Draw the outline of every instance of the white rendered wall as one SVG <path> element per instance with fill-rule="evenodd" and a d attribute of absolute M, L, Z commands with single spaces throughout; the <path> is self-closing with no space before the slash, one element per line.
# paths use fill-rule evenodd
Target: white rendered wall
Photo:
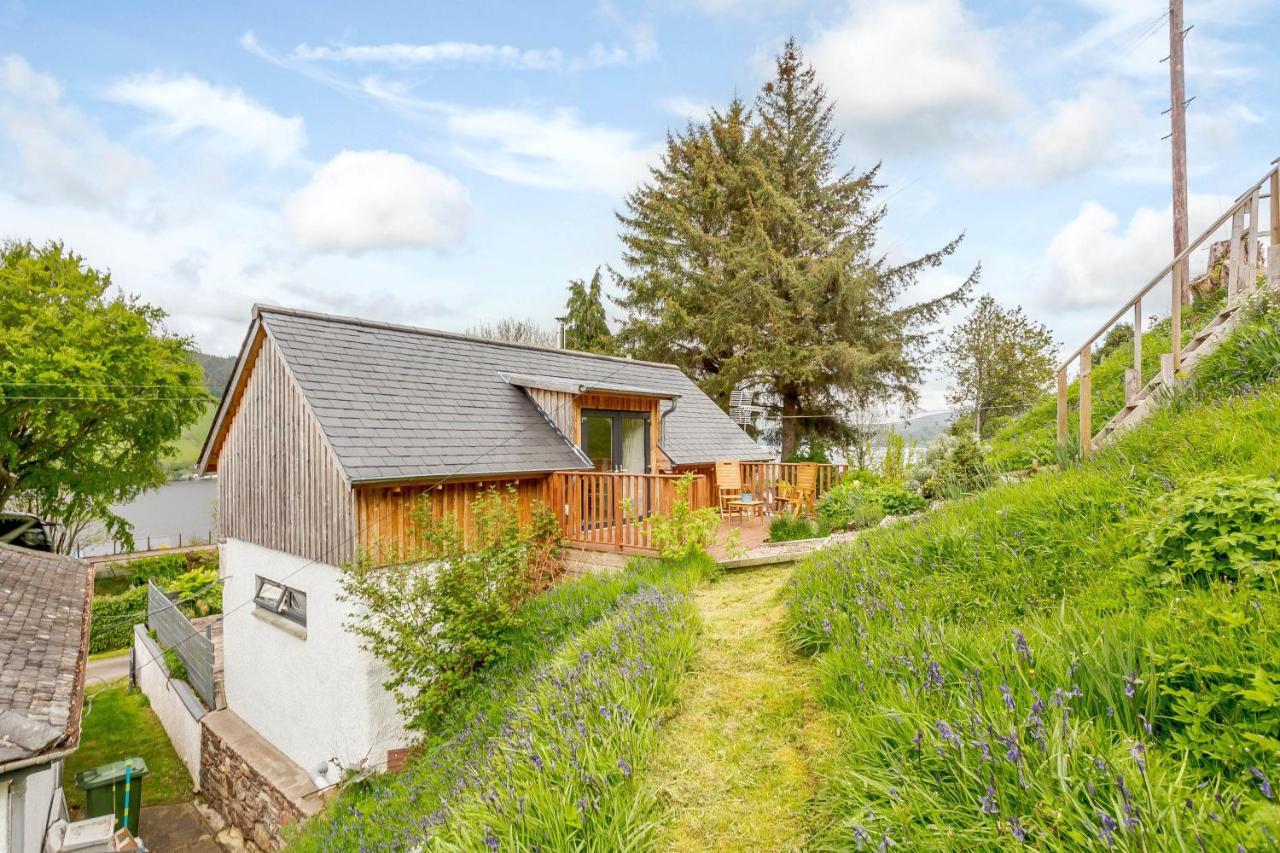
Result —
<path fill-rule="evenodd" d="M 230 538 L 221 547 L 224 604 L 223 651 L 225 694 L 228 708 L 311 775 L 324 762 L 335 761 L 339 767 L 362 766 L 385 767 L 387 750 L 408 744 L 393 696 L 381 686 L 387 672 L 372 656 L 360 649 L 357 638 L 343 628 L 351 609 L 339 599 L 338 568 Z M 261 576 L 303 591 L 307 596 L 307 623 L 304 629 L 268 615 L 251 602 L 255 592 L 255 576 Z M 329 780 L 337 781 L 338 773 L 330 773 Z"/>
<path fill-rule="evenodd" d="M 175 682 L 171 682 L 162 656 L 153 655 L 149 642 L 144 641 L 146 627 L 135 627 L 134 648 L 138 686 L 148 698 L 151 708 L 159 719 L 170 741 L 192 778 L 195 789 L 199 790 L 201 744 L 201 726 L 198 716 L 194 716 L 180 696 Z"/>

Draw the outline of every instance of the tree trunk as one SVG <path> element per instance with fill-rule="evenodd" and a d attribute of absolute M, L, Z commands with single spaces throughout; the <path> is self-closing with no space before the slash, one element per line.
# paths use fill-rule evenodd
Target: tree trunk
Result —
<path fill-rule="evenodd" d="M 798 395 L 792 392 L 782 392 L 781 397 L 781 412 L 782 416 L 781 425 L 781 456 L 784 461 L 799 449 L 801 424 L 796 416 L 800 414 L 800 408 Z"/>

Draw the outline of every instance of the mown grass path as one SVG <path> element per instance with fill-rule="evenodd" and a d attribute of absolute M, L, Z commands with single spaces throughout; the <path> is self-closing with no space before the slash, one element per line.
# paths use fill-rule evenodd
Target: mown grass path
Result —
<path fill-rule="evenodd" d="M 774 567 L 729 575 L 695 590 L 693 597 L 705 623 L 694 664 L 683 680 L 676 714 L 664 724 L 655 758 L 645 776 L 666 806 L 667 818 L 656 846 L 663 850 L 793 850 L 805 848 L 810 798 L 814 787 L 813 761 L 832 743 L 832 735 L 812 694 L 809 666 L 785 647 L 778 628 L 786 610 L 780 594 L 792 568 Z"/>

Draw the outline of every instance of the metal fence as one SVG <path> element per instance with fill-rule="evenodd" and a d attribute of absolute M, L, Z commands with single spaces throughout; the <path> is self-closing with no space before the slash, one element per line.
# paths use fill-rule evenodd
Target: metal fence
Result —
<path fill-rule="evenodd" d="M 161 589 L 148 579 L 148 627 L 155 632 L 162 648 L 172 649 L 186 667 L 189 682 L 210 709 L 215 708 L 214 645 L 211 634 L 200 632 Z"/>

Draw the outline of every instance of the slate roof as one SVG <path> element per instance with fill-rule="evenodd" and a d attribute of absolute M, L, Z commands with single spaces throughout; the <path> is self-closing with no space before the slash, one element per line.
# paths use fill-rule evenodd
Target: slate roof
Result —
<path fill-rule="evenodd" d="M 586 468 L 583 458 L 561 437 L 513 379 L 523 376 L 574 384 L 583 388 L 624 389 L 676 398 L 676 410 L 665 419 L 660 446 L 675 465 L 707 463 L 720 459 L 766 459 L 771 458 L 676 366 L 484 340 L 455 334 L 258 305 L 255 311 L 294 375 L 346 473 L 353 482 L 391 481 L 427 477 L 470 477 Z"/>
<path fill-rule="evenodd" d="M 85 562 L 67 557 L 0 544 L 0 772 L 6 764 L 59 748 L 74 748 L 78 743 L 90 617 L 91 571 Z"/>

